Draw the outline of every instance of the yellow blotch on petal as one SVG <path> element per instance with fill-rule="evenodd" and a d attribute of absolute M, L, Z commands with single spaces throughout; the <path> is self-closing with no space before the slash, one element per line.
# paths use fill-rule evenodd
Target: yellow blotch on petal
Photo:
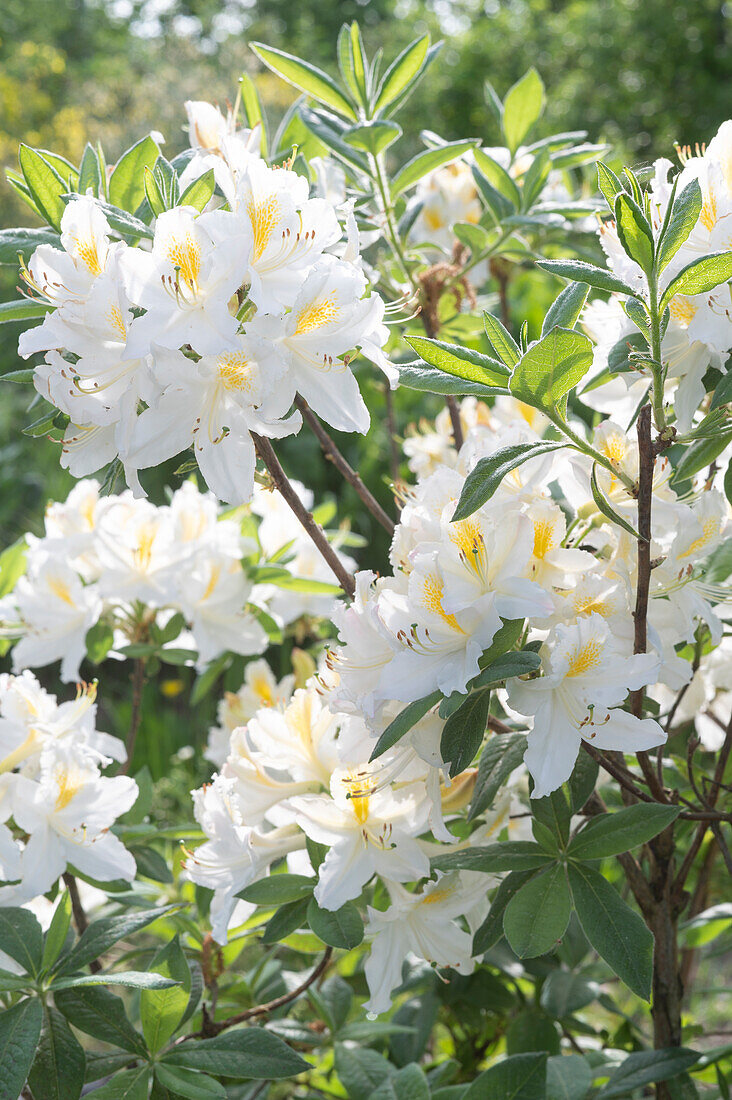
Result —
<path fill-rule="evenodd" d="M 64 768 L 60 768 L 56 771 L 55 778 L 58 788 L 58 792 L 55 804 L 55 811 L 60 812 L 69 804 L 82 787 L 84 782 L 84 776 L 79 770 L 75 769 L 68 771 Z"/>
<path fill-rule="evenodd" d="M 333 293 L 326 298 L 317 299 L 302 309 L 298 315 L 295 331 L 295 335 L 300 335 L 311 332 L 330 323 L 338 317 L 339 311 L 337 304 L 337 295 Z"/>
<path fill-rule="evenodd" d="M 179 271 L 181 276 L 191 289 L 195 289 L 200 275 L 201 263 L 200 248 L 193 234 L 189 233 L 184 237 L 172 241 L 168 248 L 168 259 Z"/>
<path fill-rule="evenodd" d="M 253 235 L 252 260 L 255 262 L 261 258 L 269 243 L 277 223 L 280 212 L 280 204 L 278 198 L 273 195 L 257 203 L 251 195 L 247 201 L 247 211 L 252 225 Z"/>
<path fill-rule="evenodd" d="M 251 390 L 255 370 L 254 366 L 242 351 L 222 354 L 218 360 L 219 379 L 227 390 Z"/>
<path fill-rule="evenodd" d="M 576 677 L 584 674 L 599 666 L 601 662 L 603 647 L 602 643 L 596 639 L 592 639 L 571 655 L 567 677 Z"/>
<path fill-rule="evenodd" d="M 424 577 L 423 588 L 423 600 L 425 608 L 438 616 L 452 629 L 460 633 L 464 633 L 454 615 L 446 613 L 442 605 L 444 586 L 438 577 L 433 574 L 429 574 Z"/>

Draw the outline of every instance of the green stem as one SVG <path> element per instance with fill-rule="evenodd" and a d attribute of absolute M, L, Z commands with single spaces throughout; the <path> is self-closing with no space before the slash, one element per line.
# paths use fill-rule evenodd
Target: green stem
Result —
<path fill-rule="evenodd" d="M 387 232 L 387 239 L 403 273 L 412 286 L 416 290 L 416 283 L 409 269 L 399 236 L 398 229 L 395 221 L 387 182 L 385 176 L 383 161 L 383 154 L 369 154 L 373 170 L 373 178 L 378 190 L 382 212 L 384 216 Z"/>
<path fill-rule="evenodd" d="M 656 429 L 661 432 L 666 428 L 664 405 L 664 388 L 660 330 L 661 324 L 659 313 L 659 292 L 657 275 L 654 270 L 648 277 L 649 289 L 649 307 L 651 326 L 651 343 L 652 361 L 651 366 L 653 378 L 652 396 L 653 418 Z"/>
<path fill-rule="evenodd" d="M 577 449 L 594 459 L 597 463 L 605 468 L 622 482 L 630 490 L 635 490 L 635 484 L 631 478 L 616 466 L 605 456 L 584 440 L 557 414 L 551 415 L 544 410 L 545 414 L 549 416 L 552 423 L 566 436 L 570 439 Z"/>

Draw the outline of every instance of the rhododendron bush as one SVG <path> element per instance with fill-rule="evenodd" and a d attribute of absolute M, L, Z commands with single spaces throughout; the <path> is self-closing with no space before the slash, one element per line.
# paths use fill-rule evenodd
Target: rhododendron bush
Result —
<path fill-rule="evenodd" d="M 23 321 L 19 366 L 5 380 L 28 386 L 28 431 L 79 480 L 64 501 L 49 502 L 41 535 L 31 533 L 0 556 L 0 631 L 9 669 L 0 687 L 0 1097 L 48 1098 L 307 1097 L 553 1100 L 654 1095 L 660 1098 L 729 1097 L 732 1052 L 698 1026 L 691 1009 L 696 980 L 729 930 L 732 637 L 729 625 L 732 298 L 732 122 L 646 167 L 613 171 L 611 151 L 574 132 L 540 137 L 545 90 L 533 68 L 501 98 L 487 84 L 485 116 L 500 124 L 503 146 L 422 132 L 423 151 L 404 162 L 398 108 L 428 75 L 440 48 L 420 38 L 395 59 L 366 58 L 355 22 L 340 32 L 337 82 L 306 61 L 254 43 L 257 59 L 302 94 L 272 134 L 248 75 L 227 112 L 208 102 L 185 102 L 188 147 L 176 155 L 152 132 L 108 166 L 102 148 L 88 145 L 80 165 L 24 144 L 9 182 L 35 214 L 35 226 L 0 233 L 0 260 L 19 264 L 20 298 L 0 306 L 0 321 Z M 540 303 L 541 325 L 517 317 L 511 288 L 522 278 Z M 313 494 L 316 462 L 331 465 L 337 500 Z M 357 436 L 377 437 L 378 468 L 359 466 Z"/>

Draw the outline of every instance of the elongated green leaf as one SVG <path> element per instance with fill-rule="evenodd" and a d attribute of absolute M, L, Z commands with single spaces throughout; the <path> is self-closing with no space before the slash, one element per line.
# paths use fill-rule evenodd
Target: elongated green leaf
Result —
<path fill-rule="evenodd" d="M 238 896 L 256 905 L 271 906 L 276 906 L 309 897 L 317 881 L 314 877 L 284 873 L 272 875 L 251 884 L 240 892 Z"/>
<path fill-rule="evenodd" d="M 635 296 L 634 290 L 611 272 L 607 270 L 581 260 L 542 260 L 537 262 L 538 266 L 544 270 L 567 279 L 585 283 L 594 288 L 614 293 L 620 293 Z"/>
<path fill-rule="evenodd" d="M 372 1092 L 396 1072 L 395 1067 L 376 1051 L 365 1048 L 337 1043 L 335 1049 L 335 1065 L 338 1076 L 350 1100 L 371 1100 Z"/>
<path fill-rule="evenodd" d="M 45 937 L 42 960 L 42 967 L 45 971 L 56 962 L 64 946 L 70 926 L 72 909 L 70 895 L 66 890 L 61 896 L 56 907 L 51 923 Z"/>
<path fill-rule="evenodd" d="M 266 121 L 255 83 L 249 75 L 245 73 L 240 78 L 239 83 L 243 108 L 248 127 L 254 129 L 258 124 L 260 127 L 260 155 L 267 160 L 268 146 Z"/>
<path fill-rule="evenodd" d="M 0 597 L 4 596 L 13 590 L 20 577 L 25 573 L 27 565 L 27 545 L 25 538 L 21 538 L 3 551 L 0 555 Z M 0 950 L 8 950 L 3 946 L 4 930 L 0 923 Z"/>
<path fill-rule="evenodd" d="M 344 139 L 347 143 L 374 155 L 378 154 L 387 148 L 402 135 L 402 130 L 396 123 L 385 121 L 375 121 L 351 128 L 344 135 Z"/>
<path fill-rule="evenodd" d="M 389 1076 L 371 1095 L 370 1100 L 429 1100 L 430 1090 L 428 1082 L 423 1071 L 419 1065 L 413 1063 L 398 1070 L 393 1076 Z"/>
<path fill-rule="evenodd" d="M 563 849 L 566 845 L 569 836 L 571 816 L 570 807 L 564 789 L 560 787 L 541 799 L 531 799 L 530 804 L 534 819 L 546 828 L 550 832 L 557 842 L 559 847 Z"/>
<path fill-rule="evenodd" d="M 684 451 L 680 460 L 675 469 L 673 477 L 674 482 L 680 482 L 707 468 L 726 448 L 732 440 L 732 432 L 719 430 L 715 436 L 698 440 Z"/>
<path fill-rule="evenodd" d="M 312 930 L 323 942 L 332 947 L 346 949 L 350 949 L 362 942 L 364 933 L 363 921 L 357 908 L 352 902 L 348 902 L 337 911 L 332 911 L 321 908 L 313 897 L 309 903 L 307 913 L 308 922 Z"/>
<path fill-rule="evenodd" d="M 107 219 L 111 228 L 133 241 L 139 238 L 152 239 L 155 233 L 144 222 L 123 210 L 109 204 L 100 202 L 99 206 Z M 144 196 L 144 178 L 140 172 L 143 179 L 143 198 Z"/>
<path fill-rule="evenodd" d="M 369 82 L 368 71 L 368 65 L 358 22 L 354 20 L 352 24 L 343 24 L 338 35 L 337 46 L 338 62 L 340 73 L 351 92 L 355 102 L 368 111 L 368 86 Z"/>
<path fill-rule="evenodd" d="M 543 83 L 536 69 L 532 68 L 510 88 L 503 102 L 503 127 L 508 147 L 513 154 L 542 114 L 545 103 L 545 92 Z"/>
<path fill-rule="evenodd" d="M 566 931 L 571 912 L 571 899 L 565 869 L 561 864 L 555 864 L 526 883 L 509 902 L 504 913 L 504 932 L 511 947 L 520 958 L 532 958 L 551 952 Z"/>
<path fill-rule="evenodd" d="M 133 1053 L 144 1055 L 146 1048 L 141 1036 L 137 1032 L 128 1019 L 122 999 L 102 987 L 79 987 L 71 989 L 54 991 L 54 1002 L 59 1011 L 77 1028 L 84 1033 Z"/>
<path fill-rule="evenodd" d="M 308 1063 L 287 1046 L 282 1040 L 270 1032 L 258 1027 L 249 1027 L 245 1029 L 231 1030 L 211 1039 L 188 1041 L 177 1046 L 163 1058 L 166 1064 L 185 1067 L 211 1073 L 218 1076 L 240 1079 L 281 1079 L 291 1077 L 311 1068 Z"/>
<path fill-rule="evenodd" d="M 81 161 L 78 180 L 78 192 L 84 196 L 90 188 L 94 197 L 100 197 L 103 193 L 103 175 L 97 151 L 87 142 Z"/>
<path fill-rule="evenodd" d="M 614 210 L 615 199 L 618 194 L 624 190 L 622 183 L 616 174 L 602 162 L 599 162 L 597 166 L 598 186 L 606 200 L 611 210 Z"/>
<path fill-rule="evenodd" d="M 432 861 L 432 866 L 439 870 L 471 870 L 491 873 L 512 870 L 533 870 L 544 867 L 553 862 L 552 858 L 535 843 L 530 841 L 508 841 L 485 846 L 474 846 L 436 856 Z"/>
<path fill-rule="evenodd" d="M 511 335 L 499 319 L 488 311 L 484 311 L 483 317 L 485 330 L 488 338 L 499 357 L 506 367 L 513 369 L 520 358 L 521 350 Z"/>
<path fill-rule="evenodd" d="M 546 315 L 542 327 L 542 336 L 547 335 L 553 328 L 558 327 L 566 329 L 574 329 L 584 306 L 590 289 L 586 283 L 578 282 L 573 282 L 563 289 L 553 303 Z"/>
<path fill-rule="evenodd" d="M 54 979 L 53 990 L 62 990 L 83 987 L 114 985 L 145 990 L 166 990 L 176 984 L 175 980 L 161 974 L 144 971 L 103 972 L 87 975 L 79 975 Z"/>
<path fill-rule="evenodd" d="M 574 837 L 569 846 L 568 853 L 574 859 L 591 860 L 623 853 L 644 843 L 660 833 L 678 817 L 680 807 L 646 803 L 638 803 L 615 812 L 595 817 Z"/>
<path fill-rule="evenodd" d="M 629 988 L 647 1002 L 650 998 L 652 971 L 653 937 L 640 916 L 625 903 L 615 889 L 596 870 L 576 864 L 569 864 L 569 880 L 575 909 L 584 933 L 592 946 Z"/>
<path fill-rule="evenodd" d="M 293 932 L 307 924 L 307 912 L 310 898 L 307 896 L 296 901 L 286 903 L 279 907 L 267 923 L 262 934 L 262 943 L 266 944 L 279 942 Z"/>
<path fill-rule="evenodd" d="M 190 970 L 186 959 L 176 936 L 156 954 L 150 965 L 150 970 L 154 973 L 179 984 L 162 989 L 144 989 L 140 999 L 140 1013 L 144 1037 L 150 1051 L 154 1053 L 163 1047 L 175 1032 L 188 1005 L 191 985 Z"/>
<path fill-rule="evenodd" d="M 144 167 L 153 168 L 160 154 L 158 146 L 151 136 L 147 135 L 127 150 L 119 159 L 112 173 L 109 183 L 109 198 L 110 204 L 134 215 L 145 197 Z"/>
<path fill-rule="evenodd" d="M 538 868 L 529 870 L 511 871 L 501 883 L 492 900 L 489 912 L 485 919 L 474 935 L 472 954 L 479 955 L 491 949 L 504 936 L 503 925 L 503 915 L 508 904 L 514 895 L 521 889 L 523 885 L 539 873 Z"/>
<path fill-rule="evenodd" d="M 640 540 L 640 535 L 632 525 L 614 509 L 610 503 L 601 491 L 597 482 L 596 470 L 597 464 L 593 463 L 590 482 L 593 499 L 600 513 L 625 530 L 635 538 Z"/>
<path fill-rule="evenodd" d="M 57 1009 L 46 1006 L 44 1010 L 42 1028 L 38 1047 L 28 1081 L 35 1100 L 78 1100 L 84 1083 L 85 1071 L 85 1054 L 64 1017 Z"/>
<path fill-rule="evenodd" d="M 406 338 L 408 342 L 427 364 L 454 376 L 487 386 L 506 386 L 509 376 L 509 371 L 503 364 L 473 349 L 422 337 L 411 336 Z"/>
<path fill-rule="evenodd" d="M 201 212 L 213 195 L 215 190 L 215 179 L 213 169 L 212 168 L 190 184 L 180 196 L 179 206 L 192 206 Z"/>
<path fill-rule="evenodd" d="M 159 1062 L 155 1069 L 156 1080 L 176 1097 L 180 1096 L 190 1100 L 226 1100 L 227 1094 L 226 1089 L 213 1078 L 190 1069 L 169 1066 Z"/>
<path fill-rule="evenodd" d="M 527 744 L 526 736 L 520 734 L 498 734 L 491 737 L 484 748 L 479 761 L 476 782 L 467 819 L 471 820 L 490 808 L 499 789 L 517 767 L 521 764 Z"/>
<path fill-rule="evenodd" d="M 592 1085 L 593 1073 L 587 1060 L 579 1055 L 556 1055 L 549 1058 L 547 1062 L 547 1083 L 546 1100 L 584 1100 Z"/>
<path fill-rule="evenodd" d="M 541 1006 L 551 1015 L 559 1019 L 567 1017 L 598 998 L 601 994 L 601 987 L 597 982 L 589 981 L 580 974 L 557 968 L 547 978 L 542 987 L 541 994 Z"/>
<path fill-rule="evenodd" d="M 408 388 L 433 393 L 460 395 L 473 395 L 481 397 L 491 397 L 508 393 L 507 383 L 500 387 L 488 386 L 462 379 L 452 374 L 448 374 L 441 369 L 425 366 L 420 360 L 405 364 L 395 364 L 398 371 L 400 384 Z"/>
<path fill-rule="evenodd" d="M 348 144 L 344 139 L 344 130 L 336 128 L 335 123 L 339 121 L 332 114 L 301 105 L 298 110 L 299 117 L 305 126 L 333 153 L 348 164 L 367 174 L 369 170 L 369 164 L 367 156 L 363 152 Z"/>
<path fill-rule="evenodd" d="M 18 975 L 4 969 L 0 969 L 0 992 L 13 992 L 32 989 L 33 985 L 33 978 L 29 975 Z"/>
<path fill-rule="evenodd" d="M 528 460 L 567 447 L 566 443 L 559 441 L 540 441 L 514 444 L 502 448 L 490 455 L 479 460 L 464 482 L 460 498 L 451 522 L 458 522 L 467 518 L 480 508 L 492 497 L 508 474 Z"/>
<path fill-rule="evenodd" d="M 17 265 L 19 252 L 26 262 L 37 247 L 42 244 L 58 247 L 60 246 L 60 236 L 53 230 L 46 227 L 40 228 L 28 228 L 6 229 L 0 230 L 0 263 Z"/>
<path fill-rule="evenodd" d="M 554 328 L 548 335 L 529 347 L 515 368 L 509 384 L 512 394 L 526 403 L 555 415 L 563 406 L 563 399 L 588 371 L 593 359 L 592 343 L 586 335 L 577 331 Z"/>
<path fill-rule="evenodd" d="M 2 1070 L 0 1077 L 0 1100 L 17 1100 L 25 1083 L 33 1061 L 40 1037 L 43 1018 L 43 1011 L 40 998 L 34 997 L 25 1000 L 0 1013 L 0 1066 Z"/>
<path fill-rule="evenodd" d="M 147 1100 L 149 1088 L 150 1068 L 147 1064 L 130 1070 L 125 1070 L 116 1074 L 106 1083 L 99 1088 L 94 1090 L 94 1100 Z"/>
<path fill-rule="evenodd" d="M 376 759 L 395 744 L 422 718 L 443 698 L 441 692 L 435 691 L 429 695 L 408 704 L 386 728 L 379 738 L 371 756 L 370 760 Z"/>
<path fill-rule="evenodd" d="M 15 301 L 0 303 L 0 323 L 19 321 L 43 317 L 54 308 L 46 304 L 26 299 Z"/>
<path fill-rule="evenodd" d="M 310 63 L 282 51 L 258 42 L 254 42 L 249 45 L 258 58 L 270 69 L 290 84 L 348 118 L 355 119 L 356 115 L 350 102 L 337 85 L 326 73 Z"/>
<path fill-rule="evenodd" d="M 42 964 L 43 944 L 41 927 L 35 916 L 28 910 L 17 907 L 0 907 L 0 949 L 22 966 L 24 970 L 33 975 L 37 974 Z"/>
<path fill-rule="evenodd" d="M 100 919 L 91 923 L 81 937 L 72 952 L 64 958 L 57 971 L 58 976 L 70 974 L 86 965 L 101 955 L 118 941 L 145 927 L 157 919 L 180 908 L 178 905 L 169 905 L 129 914 Z M 0 909 L 0 922 L 3 913 L 8 911 Z"/>
<path fill-rule="evenodd" d="M 61 220 L 65 207 L 62 196 L 68 189 L 67 183 L 39 152 L 22 143 L 19 150 L 19 163 L 31 196 L 38 210 L 48 223 L 56 229 L 60 229 Z"/>
<path fill-rule="evenodd" d="M 494 188 L 512 205 L 515 210 L 520 209 L 522 197 L 518 187 L 513 179 L 505 169 L 485 151 L 480 148 L 476 148 L 473 153 L 475 163 L 477 168 Z"/>
<path fill-rule="evenodd" d="M 720 252 L 710 254 L 691 262 L 670 282 L 663 295 L 660 305 L 661 313 L 675 295 L 680 294 L 691 296 L 709 291 L 732 278 L 732 252 Z"/>
<path fill-rule="evenodd" d="M 496 685 L 511 677 L 526 675 L 540 668 L 541 660 L 538 654 L 532 650 L 527 649 L 516 652 L 507 652 L 484 666 L 479 674 L 471 682 L 471 688 L 478 689 Z"/>
<path fill-rule="evenodd" d="M 701 1057 L 700 1053 L 683 1047 L 637 1052 L 628 1056 L 597 1095 L 597 1100 L 610 1100 L 614 1097 L 625 1096 L 650 1083 L 668 1080 L 690 1069 Z"/>
<path fill-rule="evenodd" d="M 378 88 L 374 105 L 374 112 L 378 113 L 399 97 L 419 73 L 425 61 L 430 43 L 429 34 L 414 41 L 403 50 L 385 72 Z"/>
<path fill-rule="evenodd" d="M 688 238 L 698 220 L 702 207 L 702 194 L 698 180 L 693 179 L 675 197 L 666 228 L 659 245 L 657 265 L 659 273 L 665 268 Z"/>
<path fill-rule="evenodd" d="M 490 690 L 483 689 L 470 694 L 465 701 L 448 718 L 442 730 L 440 749 L 442 759 L 450 764 L 449 773 L 452 778 L 469 766 L 479 749 L 485 734 L 490 701 Z"/>
<path fill-rule="evenodd" d="M 637 263 L 646 274 L 651 272 L 654 259 L 654 241 L 652 229 L 642 210 L 634 199 L 624 193 L 620 193 L 615 200 L 615 217 L 617 233 L 621 244 L 627 255 Z"/>
<path fill-rule="evenodd" d="M 521 1054 L 507 1058 L 486 1070 L 475 1079 L 464 1095 L 463 1100 L 545 1100 L 547 1054 L 543 1052 Z"/>
<path fill-rule="evenodd" d="M 476 142 L 472 140 L 461 140 L 447 143 L 439 147 L 426 150 L 413 158 L 398 172 L 391 185 L 391 196 L 395 198 L 413 186 L 427 174 L 459 157 L 473 148 Z"/>

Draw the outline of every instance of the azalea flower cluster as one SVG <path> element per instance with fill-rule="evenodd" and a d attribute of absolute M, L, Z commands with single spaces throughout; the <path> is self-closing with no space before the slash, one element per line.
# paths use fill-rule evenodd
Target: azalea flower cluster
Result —
<path fill-rule="evenodd" d="M 127 758 L 123 742 L 96 729 L 96 685 L 78 685 L 76 698 L 62 703 L 43 689 L 33 674 L 27 671 L 18 676 L 0 675 L 0 905 L 21 905 L 50 890 L 69 865 L 98 882 L 135 879 L 136 861 L 109 827 L 137 801 L 138 789 L 135 780 L 125 775 L 104 776 L 103 769 L 114 761 L 121 764 Z"/>
<path fill-rule="evenodd" d="M 371 995 L 367 1008 L 375 1013 L 386 1011 L 401 980 L 402 963 L 408 954 L 468 974 L 472 969 L 472 933 L 486 914 L 486 889 L 495 879 L 464 871 L 430 878 L 430 856 L 463 846 L 449 828 L 468 801 L 476 779 L 474 769 L 449 782 L 439 768 L 439 736 L 444 723 L 434 711 L 417 724 L 413 745 L 399 745 L 374 764 L 367 763 L 373 747 L 371 731 L 360 717 L 334 710 L 321 678 L 313 677 L 304 688 L 294 689 L 294 676 L 277 681 L 265 661 L 250 662 L 241 692 L 226 696 L 220 709 L 221 726 L 213 730 L 207 754 L 221 766 L 211 783 L 193 793 L 196 818 L 208 839 L 187 857 L 186 870 L 191 880 L 214 891 L 210 915 L 215 940 L 226 943 L 228 931 L 250 919 L 257 906 L 236 897 L 245 887 L 267 875 L 272 865 L 285 860 L 290 871 L 311 876 L 315 873 L 305 846 L 308 840 L 327 847 L 313 894 L 320 908 L 337 911 L 376 880 L 389 907 L 367 908 L 366 935 L 372 945 L 365 972 Z M 471 845 L 499 835 L 521 836 L 525 822 L 510 817 L 524 809 L 518 795 L 525 781 L 519 769 L 470 838 Z"/>
<path fill-rule="evenodd" d="M 638 718 L 623 708 L 628 692 L 659 683 L 677 692 L 692 676 L 692 666 L 678 652 L 694 641 L 701 623 L 707 628 L 713 648 L 723 641 L 719 602 L 727 594 L 703 580 L 703 562 L 721 544 L 729 527 L 729 504 L 712 482 L 687 500 L 680 499 L 669 483 L 671 468 L 665 457 L 658 459 L 654 487 L 652 570 L 649 613 L 649 653 L 634 655 L 632 629 L 636 579 L 635 501 L 625 488 L 638 478 L 638 447 L 635 437 L 609 420 L 598 426 L 590 441 L 617 474 L 598 467 L 598 487 L 628 527 L 627 531 L 601 514 L 591 492 L 592 458 L 563 448 L 532 458 L 506 476 L 493 496 L 465 520 L 452 521 L 466 478 L 480 460 L 507 446 L 538 441 L 545 426 L 510 398 L 503 398 L 494 409 L 466 398 L 460 410 L 466 439 L 459 453 L 451 446 L 444 422 L 435 431 L 410 437 L 411 463 L 425 473 L 407 495 L 391 548 L 392 577 L 359 572 L 355 601 L 335 614 L 342 644 L 329 653 L 328 662 L 335 679 L 334 698 L 342 710 L 365 715 L 374 735 L 380 734 L 392 718 L 391 700 L 409 703 L 433 694 L 468 693 L 484 654 L 506 620 L 523 620 L 522 644 L 540 650 L 541 673 L 508 681 L 508 691 L 500 693 L 506 714 L 530 729 L 525 760 L 533 779 L 536 798 L 550 793 L 569 777 L 583 738 L 599 748 L 633 752 L 662 744 L 667 736 L 656 720 Z"/>
<path fill-rule="evenodd" d="M 45 353 L 33 376 L 37 390 L 69 419 L 63 439 L 62 462 L 76 476 L 87 475 L 119 457 L 131 487 L 141 495 L 138 473 L 192 447 L 201 473 L 221 501 L 245 504 L 251 499 L 256 454 L 251 432 L 275 438 L 298 432 L 302 415 L 291 407 L 298 392 L 319 415 L 339 430 L 366 432 L 370 419 L 349 362 L 355 348 L 379 364 L 393 381 L 396 374 L 381 350 L 387 336 L 382 298 L 370 290 L 359 256 L 358 232 L 351 208 L 342 213 L 348 229 L 347 241 L 334 204 L 326 198 L 310 197 L 308 180 L 288 166 L 269 166 L 259 154 L 259 131 L 243 131 L 208 103 L 188 103 L 192 155 L 178 183 L 182 193 L 211 168 L 218 186 L 201 211 L 186 202 L 158 212 L 150 242 L 144 235 L 134 247 L 121 238 L 99 202 L 90 194 L 70 199 L 61 221 L 61 249 L 43 244 L 34 251 L 24 275 L 34 295 L 51 309 L 41 324 L 21 336 L 20 354 Z"/>
<path fill-rule="evenodd" d="M 267 514 L 253 537 L 242 534 L 242 516 L 225 517 L 212 494 L 199 492 L 189 481 L 173 494 L 168 505 L 158 507 L 127 492 L 103 496 L 98 482 L 87 478 L 76 485 L 65 502 L 51 504 L 46 512 L 44 537 L 27 536 L 26 570 L 10 593 L 0 601 L 0 620 L 4 636 L 17 639 L 12 655 L 15 672 L 61 660 L 61 677 L 67 681 L 78 680 L 80 665 L 87 652 L 89 630 L 105 625 L 108 636 L 107 650 L 123 658 L 126 647 L 160 642 L 163 658 L 166 647 L 187 650 L 200 668 L 226 650 L 247 656 L 262 653 L 270 642 L 258 614 L 264 609 L 282 627 L 308 611 L 330 612 L 334 597 L 307 591 L 307 581 L 320 580 L 327 589 L 335 580 L 327 565 L 315 555 L 302 527 L 276 492 L 260 489 L 254 507 Z M 278 573 L 303 578 L 304 592 L 284 592 L 272 583 L 256 584 L 248 577 L 247 564 L 279 554 Z M 312 495 L 300 485 L 302 498 L 312 505 Z"/>
<path fill-rule="evenodd" d="M 711 366 L 723 370 L 732 349 L 732 301 L 729 283 L 723 282 L 711 291 L 693 295 L 675 294 L 668 304 L 670 315 L 661 346 L 667 372 L 666 397 L 672 401 L 679 430 L 688 431 L 706 393 L 702 379 Z M 698 181 L 702 197 L 701 213 L 694 227 L 662 274 L 661 289 L 665 289 L 686 265 L 704 256 L 732 250 L 732 121 L 724 122 L 706 149 L 678 149 L 681 164 L 676 193 L 680 194 L 691 181 Z M 607 371 L 612 348 L 638 331 L 623 308 L 628 296 L 613 294 L 609 300 L 592 301 L 584 311 L 584 325 L 596 344 L 593 367 L 584 384 L 583 402 L 609 415 L 627 425 L 644 397 L 647 383 L 643 376 L 631 371 Z M 646 289 L 646 279 L 641 269 L 622 249 L 614 222 L 604 222 L 599 237 L 611 268 L 632 290 Z M 666 158 L 656 160 L 651 184 L 653 222 L 657 227 L 663 224 L 672 192 L 672 162 Z"/>

